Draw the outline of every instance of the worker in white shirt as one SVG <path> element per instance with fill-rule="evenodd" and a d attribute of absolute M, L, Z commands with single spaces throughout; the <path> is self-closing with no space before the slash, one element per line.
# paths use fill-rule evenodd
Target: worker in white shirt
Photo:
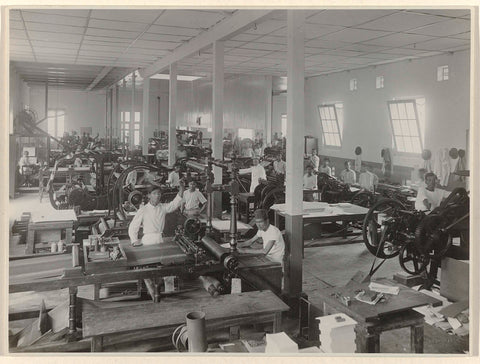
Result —
<path fill-rule="evenodd" d="M 240 253 L 264 254 L 269 260 L 283 264 L 285 251 L 285 244 L 280 230 L 276 227 L 270 224 L 267 211 L 260 209 L 254 212 L 255 222 L 258 228 L 258 231 L 256 235 L 250 239 L 242 243 L 238 243 L 237 247 Z M 263 242 L 263 248 L 250 248 L 260 237 Z"/>
<path fill-rule="evenodd" d="M 170 172 L 168 176 L 168 178 L 166 182 L 168 183 L 170 187 L 179 187 L 180 185 L 180 166 L 175 164 L 174 171 Z"/>
<path fill-rule="evenodd" d="M 349 185 L 352 185 L 356 183 L 356 176 L 355 172 L 351 169 L 351 162 L 349 161 L 345 161 L 344 166 L 345 164 L 345 169 L 341 172 L 340 179 L 345 183 Z"/>
<path fill-rule="evenodd" d="M 286 171 L 286 165 L 285 161 L 282 160 L 282 156 L 279 152 L 279 154 L 277 154 L 276 159 L 273 163 L 274 171 L 277 175 L 284 175 L 285 177 Z"/>
<path fill-rule="evenodd" d="M 27 167 L 33 165 L 33 164 L 29 157 L 29 152 L 26 150 L 23 151 L 23 155 L 20 159 L 18 164 L 20 168 L 20 174 L 24 175 L 24 168 L 22 167 Z"/>
<path fill-rule="evenodd" d="M 421 186 L 418 191 L 415 204 L 415 209 L 420 211 L 433 210 L 438 207 L 441 203 L 449 194 L 449 192 L 441 189 L 436 188 L 437 177 L 434 173 L 430 172 L 425 174 L 425 186 Z"/>
<path fill-rule="evenodd" d="M 174 200 L 168 203 L 160 203 L 162 191 L 160 187 L 155 185 L 151 187 L 148 194 L 149 202 L 140 208 L 131 222 L 128 231 L 128 232 L 132 246 L 162 244 L 163 242 L 163 233 L 165 222 L 165 218 L 166 214 L 173 212 L 180 207 L 183 199 L 184 188 L 183 181 L 181 181 L 179 191 Z M 143 227 L 143 237 L 140 239 L 138 235 L 141 224 Z"/>
<path fill-rule="evenodd" d="M 189 181 L 189 189 L 184 192 L 184 196 L 183 198 L 181 210 L 184 215 L 189 218 L 198 217 L 202 212 L 205 209 L 207 200 L 204 196 L 198 189 L 195 181 Z"/>
<path fill-rule="evenodd" d="M 317 150 L 313 149 L 312 152 L 312 154 L 310 158 L 310 161 L 313 167 L 313 170 L 316 172 L 318 172 L 319 169 L 320 159 L 317 153 Z"/>
<path fill-rule="evenodd" d="M 365 167 L 362 167 L 363 170 L 359 177 L 359 183 L 361 188 L 369 191 L 374 192 L 378 184 L 379 179 L 377 175 L 371 172 L 371 167 L 367 165 L 363 166 Z"/>
<path fill-rule="evenodd" d="M 312 190 L 317 190 L 317 175 L 313 173 L 313 166 L 309 165 L 307 165 L 306 169 L 306 173 L 303 178 L 303 179 L 304 201 L 308 201 L 310 202 L 314 201 L 314 196 Z"/>
<path fill-rule="evenodd" d="M 260 184 L 261 180 L 266 180 L 266 173 L 264 167 L 259 164 L 259 159 L 255 157 L 253 159 L 252 158 L 253 166 L 249 168 L 241 169 L 239 170 L 239 174 L 246 174 L 251 173 L 251 176 L 250 193 L 254 193 L 256 187 Z"/>
<path fill-rule="evenodd" d="M 329 158 L 325 158 L 323 159 L 323 163 L 319 170 L 320 173 L 324 173 L 330 176 L 332 176 L 332 170 L 329 164 L 330 164 L 330 162 Z"/>

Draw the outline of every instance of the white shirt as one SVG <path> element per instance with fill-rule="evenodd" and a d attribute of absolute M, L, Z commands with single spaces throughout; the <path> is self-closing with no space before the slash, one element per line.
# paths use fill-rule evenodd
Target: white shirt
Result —
<path fill-rule="evenodd" d="M 279 160 L 275 160 L 273 164 L 275 172 L 281 174 L 286 174 L 286 162 L 282 160 L 278 161 Z"/>
<path fill-rule="evenodd" d="M 319 172 L 324 173 L 330 176 L 332 176 L 332 171 L 330 166 L 326 166 L 326 167 L 321 166 L 319 169 Z"/>
<path fill-rule="evenodd" d="M 313 165 L 313 167 L 314 171 L 318 171 L 320 160 L 320 159 L 318 155 L 312 155 L 310 159 Z"/>
<path fill-rule="evenodd" d="M 359 183 L 361 187 L 367 190 L 372 191 L 374 190 L 374 185 L 375 187 L 378 183 L 378 176 L 375 174 L 368 171 L 361 173 L 359 177 Z"/>
<path fill-rule="evenodd" d="M 169 174 L 168 178 L 167 183 L 169 183 L 171 187 L 179 187 L 180 185 L 180 178 L 179 174 L 175 171 L 173 171 Z"/>
<path fill-rule="evenodd" d="M 203 204 L 207 201 L 203 194 L 197 189 L 195 191 L 191 192 L 190 190 L 186 190 L 184 193 L 184 197 L 183 197 L 185 204 L 185 208 L 186 210 L 197 209 L 199 208 L 199 204 Z"/>
<path fill-rule="evenodd" d="M 239 170 L 239 174 L 244 174 L 251 173 L 251 178 L 250 193 L 253 193 L 256 187 L 257 187 L 259 183 L 259 179 L 265 179 L 266 181 L 266 173 L 264 167 L 259 164 L 257 166 L 253 166 L 249 168 L 241 169 Z"/>
<path fill-rule="evenodd" d="M 131 242 L 133 243 L 138 241 L 138 233 L 141 225 L 143 224 L 143 230 L 144 236 L 142 239 L 142 243 L 147 245 L 162 242 L 161 235 L 163 232 L 165 221 L 165 215 L 174 211 L 181 205 L 182 199 L 178 194 L 174 200 L 169 203 L 159 203 L 156 207 L 149 203 L 148 203 L 140 208 L 131 222 L 129 226 L 128 232 Z M 150 239 L 149 235 L 154 235 L 155 239 Z"/>
<path fill-rule="evenodd" d="M 23 166 L 28 166 L 32 164 L 29 160 L 29 157 L 22 156 L 20 159 L 18 164 L 20 168 L 20 173 L 23 174 L 22 167 Z"/>
<path fill-rule="evenodd" d="M 309 174 L 305 174 L 303 178 L 303 188 L 307 190 L 316 190 L 317 188 L 317 177 L 314 173 L 310 176 L 307 175 Z"/>
<path fill-rule="evenodd" d="M 265 249 L 269 241 L 274 241 L 273 245 L 266 257 L 275 262 L 282 263 L 284 255 L 285 249 L 285 244 L 281 233 L 279 229 L 273 225 L 271 223 L 266 231 L 258 230 L 256 236 L 258 238 L 262 238 L 263 242 L 263 247 Z"/>
<path fill-rule="evenodd" d="M 82 167 L 82 159 L 80 158 L 76 158 L 74 162 L 74 167 Z"/>
<path fill-rule="evenodd" d="M 341 177 L 340 177 L 342 181 L 348 184 L 355 184 L 356 182 L 356 175 L 354 171 L 353 170 L 349 170 L 347 171 L 346 169 L 341 172 Z"/>
<path fill-rule="evenodd" d="M 426 211 L 427 209 L 423 202 L 426 198 L 431 204 L 430 210 L 432 210 L 439 206 L 444 198 L 446 198 L 450 193 L 444 190 L 435 188 L 434 191 L 431 191 L 422 186 L 419 188 L 415 204 L 415 209 L 421 211 Z"/>

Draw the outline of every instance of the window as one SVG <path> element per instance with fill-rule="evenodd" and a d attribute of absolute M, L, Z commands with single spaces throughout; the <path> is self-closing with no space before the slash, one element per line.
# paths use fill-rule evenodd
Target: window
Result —
<path fill-rule="evenodd" d="M 350 91 L 354 91 L 357 90 L 357 79 L 351 79 L 350 82 Z"/>
<path fill-rule="evenodd" d="M 384 88 L 384 76 L 377 76 L 376 79 L 376 87 L 377 89 Z"/>
<path fill-rule="evenodd" d="M 129 144 L 130 130 L 130 111 L 123 111 L 120 113 L 121 129 L 121 140 L 125 143 Z M 133 133 L 134 141 L 133 139 L 134 145 L 140 145 L 140 132 L 141 112 L 134 112 L 134 128 Z"/>
<path fill-rule="evenodd" d="M 318 107 L 322 127 L 323 141 L 325 146 L 341 147 L 341 142 L 340 125 L 339 120 L 343 120 L 343 104 L 333 104 L 329 105 L 323 105 Z"/>
<path fill-rule="evenodd" d="M 238 131 L 238 135 L 240 139 L 251 138 L 249 139 L 254 140 L 255 132 L 253 129 L 245 129 L 239 128 Z"/>
<path fill-rule="evenodd" d="M 58 138 L 63 136 L 64 132 L 65 112 L 65 110 L 59 109 L 49 109 L 48 112 L 48 132 L 51 136 L 56 137 Z"/>
<path fill-rule="evenodd" d="M 389 113 L 390 117 L 395 149 L 399 152 L 420 154 L 423 148 L 422 143 L 422 126 L 424 123 L 420 119 L 424 119 L 424 99 L 420 99 L 416 100 L 410 100 L 392 101 L 388 102 Z"/>
<path fill-rule="evenodd" d="M 281 129 L 282 137 L 286 137 L 287 133 L 287 114 L 281 114 Z"/>
<path fill-rule="evenodd" d="M 444 65 L 444 66 L 437 67 L 437 81 L 444 81 L 449 79 L 449 70 L 448 65 Z"/>

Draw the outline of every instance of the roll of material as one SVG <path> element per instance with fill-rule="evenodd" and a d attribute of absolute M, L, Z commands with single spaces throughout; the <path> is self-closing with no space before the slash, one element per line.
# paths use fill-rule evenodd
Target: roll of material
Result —
<path fill-rule="evenodd" d="M 77 244 L 73 244 L 72 249 L 72 266 L 75 267 L 80 265 L 79 258 L 79 245 Z"/>
<path fill-rule="evenodd" d="M 238 266 L 238 262 L 236 258 L 232 255 L 231 255 L 229 250 L 222 247 L 218 244 L 211 238 L 207 236 L 202 237 L 202 242 L 206 250 L 216 259 L 228 269 L 233 270 Z"/>
<path fill-rule="evenodd" d="M 186 166 L 199 172 L 203 172 L 206 170 L 207 166 L 197 162 L 193 161 L 187 161 L 185 164 Z"/>
<path fill-rule="evenodd" d="M 188 346 L 189 352 L 206 352 L 207 350 L 206 324 L 205 321 L 205 313 L 200 311 L 194 311 L 186 314 L 186 321 L 188 341 Z"/>

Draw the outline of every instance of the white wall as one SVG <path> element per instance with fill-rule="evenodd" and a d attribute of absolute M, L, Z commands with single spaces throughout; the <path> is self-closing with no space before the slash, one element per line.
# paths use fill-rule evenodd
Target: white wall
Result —
<path fill-rule="evenodd" d="M 271 105 L 267 105 L 266 92 L 268 85 L 268 78 L 261 76 L 248 76 L 240 75 L 232 78 L 226 78 L 225 82 L 224 103 L 224 128 L 234 129 L 245 128 L 265 131 L 267 109 Z M 177 125 L 182 126 L 200 126 L 196 124 L 197 117 L 201 117 L 201 127 L 212 127 L 212 86 L 211 81 L 200 80 L 189 83 L 180 83 L 178 90 L 178 100 Z"/>
<path fill-rule="evenodd" d="M 380 152 L 383 147 L 392 147 L 392 136 L 387 106 L 387 101 L 397 98 L 412 97 L 426 97 L 426 108 L 425 147 L 434 151 L 440 148 L 466 148 L 466 131 L 469 127 L 469 51 L 464 51 L 449 55 L 445 55 L 372 67 L 310 78 L 306 80 L 305 91 L 305 105 L 306 133 L 317 137 L 321 145 L 321 132 L 317 106 L 323 103 L 344 102 L 343 146 L 338 149 L 331 149 L 321 146 L 319 154 L 354 159 L 354 149 L 358 144 L 363 150 L 363 160 L 381 162 Z M 437 66 L 449 65 L 450 77 L 448 81 L 436 82 Z M 421 161 L 421 157 L 407 158 L 397 155 L 393 161 L 398 165 L 413 166 Z M 375 78 L 380 75 L 384 75 L 385 85 L 383 89 L 375 89 Z M 358 90 L 353 92 L 349 91 L 349 81 L 353 78 L 358 79 Z"/>
<path fill-rule="evenodd" d="M 48 93 L 48 107 L 52 109 L 65 109 L 65 131 L 69 132 L 74 131 L 79 132 L 81 127 L 92 127 L 92 131 L 93 135 L 99 134 L 101 138 L 105 136 L 105 122 L 106 112 L 105 91 L 89 91 L 91 92 L 72 90 L 50 86 Z M 30 107 L 36 111 L 39 119 L 42 119 L 45 115 L 45 86 L 41 85 L 34 85 L 30 87 Z M 47 130 L 47 121 L 38 124 L 42 129 Z"/>

